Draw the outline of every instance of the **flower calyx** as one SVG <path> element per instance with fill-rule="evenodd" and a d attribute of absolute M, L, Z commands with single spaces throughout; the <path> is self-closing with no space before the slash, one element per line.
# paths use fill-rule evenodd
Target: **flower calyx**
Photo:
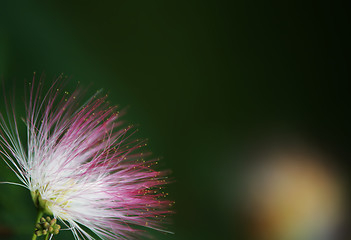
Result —
<path fill-rule="evenodd" d="M 48 207 L 50 204 L 51 203 L 47 200 L 42 199 L 41 195 L 38 189 L 33 192 L 31 192 L 32 198 L 34 203 L 38 210 L 49 215 L 52 215 L 52 213 L 49 209 Z"/>

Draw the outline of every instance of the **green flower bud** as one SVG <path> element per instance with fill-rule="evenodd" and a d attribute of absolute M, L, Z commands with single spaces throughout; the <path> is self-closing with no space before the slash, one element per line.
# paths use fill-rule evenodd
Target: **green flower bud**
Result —
<path fill-rule="evenodd" d="M 52 227 L 56 230 L 56 229 L 59 230 L 60 230 L 61 226 L 57 224 L 56 224 Z"/>
<path fill-rule="evenodd" d="M 38 223 L 35 225 L 36 229 L 41 230 L 42 228 L 42 226 Z"/>
<path fill-rule="evenodd" d="M 55 236 L 56 235 L 59 233 L 59 229 L 55 229 L 54 232 Z"/>
<path fill-rule="evenodd" d="M 54 231 L 53 227 L 50 226 L 48 230 L 51 235 Z"/>
<path fill-rule="evenodd" d="M 52 221 L 51 220 L 51 219 L 48 215 L 46 218 L 47 223 L 48 222 Z"/>
<path fill-rule="evenodd" d="M 43 229 L 45 230 L 42 230 L 42 234 L 45 235 L 47 234 L 47 230 Z"/>
<path fill-rule="evenodd" d="M 44 235 L 43 234 L 41 230 L 37 230 L 36 232 L 35 230 L 35 235 L 38 236 Z"/>
<path fill-rule="evenodd" d="M 44 217 L 43 216 L 40 220 L 41 223 L 45 223 L 46 221 Z"/>
<path fill-rule="evenodd" d="M 47 229 L 51 226 L 50 225 L 48 222 L 45 222 L 43 225 L 44 228 Z"/>
<path fill-rule="evenodd" d="M 55 225 L 57 221 L 56 220 L 55 218 L 51 220 L 50 223 L 51 226 Z"/>

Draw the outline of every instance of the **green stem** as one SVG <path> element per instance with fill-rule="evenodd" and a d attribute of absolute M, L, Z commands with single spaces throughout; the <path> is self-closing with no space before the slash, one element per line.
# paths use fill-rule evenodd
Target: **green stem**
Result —
<path fill-rule="evenodd" d="M 48 240 L 50 235 L 49 233 L 48 233 L 45 238 L 45 240 Z"/>
<path fill-rule="evenodd" d="M 35 226 L 38 222 L 39 223 L 40 220 L 44 213 L 43 211 L 39 210 L 38 209 L 37 221 L 36 219 Z M 36 234 L 34 232 L 33 235 L 32 240 L 36 240 L 37 238 Z"/>

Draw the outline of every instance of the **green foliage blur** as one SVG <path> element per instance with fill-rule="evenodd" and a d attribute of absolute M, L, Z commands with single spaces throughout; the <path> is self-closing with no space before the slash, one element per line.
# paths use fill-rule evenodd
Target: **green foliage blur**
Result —
<path fill-rule="evenodd" d="M 242 221 L 231 208 L 235 205 L 235 189 L 239 183 L 226 179 L 240 170 L 240 160 L 235 157 L 238 150 L 253 136 L 274 126 L 289 127 L 309 132 L 313 137 L 330 140 L 341 149 L 348 149 L 349 137 L 351 132 L 348 82 L 350 77 L 349 54 L 345 51 L 350 42 L 349 16 L 345 8 L 338 3 L 330 1 L 300 1 L 205 1 L 141 1 L 20 1 L 15 0 L 0 2 L 0 75 L 6 86 L 5 92 L 11 95 L 14 91 L 17 115 L 24 116 L 24 79 L 31 79 L 34 71 L 50 80 L 62 73 L 71 79 L 70 88 L 78 82 L 89 89 L 87 96 L 100 88 L 107 92 L 111 103 L 129 109 L 123 120 L 137 125 L 140 130 L 139 137 L 149 139 L 149 148 L 155 157 L 162 157 L 161 168 L 173 170 L 171 176 L 174 181 L 168 188 L 170 198 L 176 201 L 172 223 L 168 228 L 174 235 L 148 231 L 154 239 L 162 240 L 227 239 L 240 239 Z M 10 185 L 0 185 L 0 239 L 29 239 L 33 231 L 36 212 L 29 193 L 26 189 Z M 17 181 L 14 175 L 0 160 L 0 181 Z M 73 239 L 69 231 L 58 234 L 54 239 Z M 4 111 L 4 102 L 0 97 L 0 109 Z"/>

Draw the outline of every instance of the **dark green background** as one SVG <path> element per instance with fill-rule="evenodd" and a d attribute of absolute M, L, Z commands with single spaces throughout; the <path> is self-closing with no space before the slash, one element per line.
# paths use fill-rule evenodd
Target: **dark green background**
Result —
<path fill-rule="evenodd" d="M 62 72 L 71 77 L 72 83 L 80 81 L 82 86 L 89 86 L 90 93 L 101 88 L 108 92 L 110 101 L 123 107 L 130 106 L 124 120 L 139 125 L 141 138 L 149 138 L 149 147 L 155 156 L 162 156 L 162 168 L 172 169 L 173 184 L 169 186 L 170 198 L 176 200 L 174 222 L 169 228 L 176 235 L 167 235 L 150 232 L 157 239 L 238 239 L 240 220 L 231 211 L 230 204 L 235 205 L 232 192 L 237 187 L 224 179 L 222 170 L 233 168 L 227 175 L 237 173 L 240 160 L 235 157 L 247 140 L 277 127 L 292 129 L 325 143 L 341 156 L 339 165 L 347 171 L 351 127 L 349 102 L 350 58 L 348 47 L 351 43 L 349 7 L 336 1 L 194 1 L 137 1 L 118 0 L 109 2 L 101 1 L 0 1 L 0 74 L 9 87 L 5 90 L 11 94 L 13 81 L 16 91 L 16 100 L 18 109 L 22 108 L 24 79 L 30 79 L 34 71 L 45 74 L 49 81 Z M 33 226 L 35 211 L 32 206 L 29 193 L 16 187 L 1 185 L 0 190 L 0 229 L 10 229 L 13 239 L 29 239 Z M 16 180 L 2 164 L 0 170 L 0 181 Z M 55 239 L 69 239 L 69 233 L 60 235 Z"/>

